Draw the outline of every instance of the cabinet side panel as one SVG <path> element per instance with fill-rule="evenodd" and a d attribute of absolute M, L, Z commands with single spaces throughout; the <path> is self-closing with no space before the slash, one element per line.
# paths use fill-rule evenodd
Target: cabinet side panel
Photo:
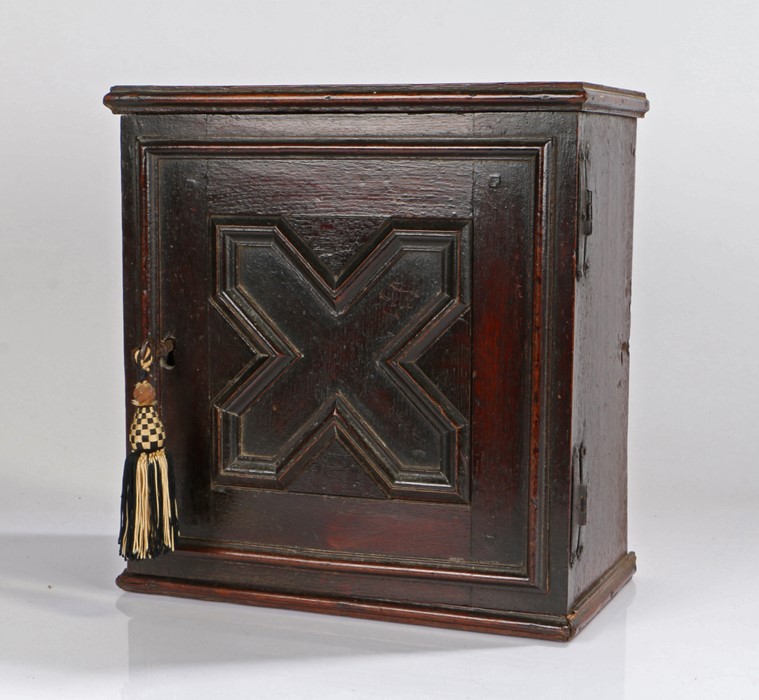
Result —
<path fill-rule="evenodd" d="M 575 339 L 573 417 L 573 481 L 574 499 L 570 544 L 569 607 L 605 572 L 627 552 L 627 440 L 630 310 L 636 120 L 599 115 L 581 115 L 578 134 L 580 207 L 590 218 L 590 224 L 580 216 L 577 246 L 577 281 L 575 303 Z M 583 488 L 587 489 L 586 514 L 582 515 Z"/>

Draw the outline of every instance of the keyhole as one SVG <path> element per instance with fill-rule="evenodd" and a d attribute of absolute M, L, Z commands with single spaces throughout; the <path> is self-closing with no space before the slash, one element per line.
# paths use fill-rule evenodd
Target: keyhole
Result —
<path fill-rule="evenodd" d="M 159 351 L 159 355 L 161 367 L 165 369 L 170 370 L 175 367 L 175 339 L 172 337 L 168 337 L 161 341 Z"/>

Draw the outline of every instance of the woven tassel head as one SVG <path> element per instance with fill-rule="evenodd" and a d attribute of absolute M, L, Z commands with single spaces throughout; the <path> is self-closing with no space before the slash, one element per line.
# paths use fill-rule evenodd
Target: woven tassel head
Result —
<path fill-rule="evenodd" d="M 149 559 L 174 549 L 178 528 L 178 522 L 173 471 L 171 460 L 164 448 L 166 437 L 164 427 L 157 412 L 154 387 L 145 379 L 135 386 L 132 403 L 136 406 L 129 432 L 130 453 L 126 459 L 124 469 L 121 502 L 120 554 L 126 559 Z"/>
<path fill-rule="evenodd" d="M 129 442 L 132 451 L 144 451 L 149 452 L 163 449 L 165 442 L 165 430 L 155 407 L 155 391 L 149 381 L 142 381 L 135 386 L 133 403 L 136 407 L 129 432 Z"/>

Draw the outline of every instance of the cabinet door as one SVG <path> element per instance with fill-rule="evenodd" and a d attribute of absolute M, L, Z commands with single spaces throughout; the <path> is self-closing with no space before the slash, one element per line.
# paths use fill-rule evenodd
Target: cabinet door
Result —
<path fill-rule="evenodd" d="M 176 463 L 183 543 L 313 559 L 315 566 L 343 563 L 414 568 L 434 576 L 507 581 L 535 586 L 540 540 L 538 418 L 542 257 L 547 145 L 503 142 L 253 142 L 144 144 L 141 148 L 142 265 L 127 282 L 149 291 L 143 320 L 152 335 L 176 338 L 176 367 L 159 378 L 160 402 Z"/>

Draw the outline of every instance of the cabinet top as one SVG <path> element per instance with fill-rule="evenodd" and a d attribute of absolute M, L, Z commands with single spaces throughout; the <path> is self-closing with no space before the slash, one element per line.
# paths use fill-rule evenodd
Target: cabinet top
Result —
<path fill-rule="evenodd" d="M 240 114 L 245 113 L 354 112 L 422 112 L 565 111 L 584 111 L 642 118 L 650 106 L 644 93 L 579 82 L 560 83 L 515 83 L 408 85 L 294 86 L 206 86 L 200 87 L 114 86 L 104 98 L 104 104 L 117 114 L 196 113 Z"/>

